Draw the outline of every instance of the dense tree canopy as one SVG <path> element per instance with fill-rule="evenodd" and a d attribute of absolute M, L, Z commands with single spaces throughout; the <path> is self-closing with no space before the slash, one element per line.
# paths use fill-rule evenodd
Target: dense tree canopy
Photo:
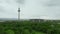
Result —
<path fill-rule="evenodd" d="M 8 21 L 4 22 L 0 22 L 0 34 L 60 34 L 60 24 L 57 24 L 57 21 L 56 23 L 54 22 L 49 22 L 47 21 L 43 23 L 41 22 L 32 22 L 32 23 L 29 21 Z"/>

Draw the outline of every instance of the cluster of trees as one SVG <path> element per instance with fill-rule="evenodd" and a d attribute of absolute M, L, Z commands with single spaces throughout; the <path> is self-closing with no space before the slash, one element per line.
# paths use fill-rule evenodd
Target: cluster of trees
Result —
<path fill-rule="evenodd" d="M 42 22 L 38 23 L 40 22 L 36 22 L 24 21 L 7 21 L 5 22 L 0 22 L 0 34 L 60 34 L 60 24 L 59 24 L 56 22 L 49 22 L 47 21 L 43 23 Z"/>

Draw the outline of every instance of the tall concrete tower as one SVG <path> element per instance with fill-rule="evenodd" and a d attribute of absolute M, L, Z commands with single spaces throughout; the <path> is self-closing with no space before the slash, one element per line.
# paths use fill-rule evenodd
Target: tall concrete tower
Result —
<path fill-rule="evenodd" d="M 18 8 L 18 20 L 20 20 L 20 8 Z"/>

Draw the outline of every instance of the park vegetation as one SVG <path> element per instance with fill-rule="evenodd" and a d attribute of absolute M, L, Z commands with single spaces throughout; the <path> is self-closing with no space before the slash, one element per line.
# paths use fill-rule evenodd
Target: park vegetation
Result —
<path fill-rule="evenodd" d="M 25 21 L 6 21 L 4 22 L 0 22 L 0 34 L 60 34 L 60 26 L 59 22 L 53 22 L 49 21 L 43 22 L 37 22 Z"/>

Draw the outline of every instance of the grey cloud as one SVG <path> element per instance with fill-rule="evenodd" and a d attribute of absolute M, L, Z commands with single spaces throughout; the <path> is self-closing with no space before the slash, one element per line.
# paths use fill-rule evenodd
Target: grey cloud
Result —
<path fill-rule="evenodd" d="M 4 7 L 0 6 L 0 12 L 5 12 L 5 11 Z"/>
<path fill-rule="evenodd" d="M 2 5 L 0 6 L 0 15 L 4 15 L 2 16 L 4 18 L 5 16 L 6 18 L 13 18 L 16 17 L 17 18 L 17 8 L 19 7 L 17 6 L 17 2 L 18 4 L 23 4 L 25 6 L 21 7 L 21 17 L 22 19 L 39 18 L 41 17 L 41 18 L 49 18 L 49 19 L 51 18 L 54 19 L 54 18 L 60 19 L 60 16 L 59 16 L 60 15 L 60 2 L 59 2 L 60 0 L 50 0 L 50 1 L 47 1 L 47 0 L 6 0 L 6 1 L 5 0 L 1 0 L 3 3 L 0 3 Z M 22 8 L 24 8 L 22 9 Z M 4 1 L 4 2 L 3 1 Z M 42 2 L 41 1 L 42 1 Z M 25 2 L 26 2 L 26 3 Z M 39 3 L 40 2 L 40 3 Z M 24 3 L 25 3 L 25 4 Z M 0 17 L 1 17 L 1 16 Z"/>
<path fill-rule="evenodd" d="M 60 6 L 60 0 L 50 0 L 47 4 L 46 2 L 46 6 Z"/>
<path fill-rule="evenodd" d="M 16 2 L 20 4 L 24 4 L 24 1 L 26 0 L 16 0 Z"/>

